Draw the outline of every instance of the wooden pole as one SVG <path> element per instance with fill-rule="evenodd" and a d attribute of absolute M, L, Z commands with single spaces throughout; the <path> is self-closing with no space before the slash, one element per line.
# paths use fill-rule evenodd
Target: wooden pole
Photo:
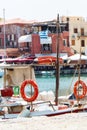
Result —
<path fill-rule="evenodd" d="M 56 30 L 57 34 L 56 47 L 56 58 L 57 56 L 56 65 L 56 84 L 55 97 L 55 105 L 58 105 L 58 98 L 59 84 L 59 35 L 60 31 L 59 20 L 59 15 L 58 13 L 57 20 L 56 28 L 57 32 Z"/>
<path fill-rule="evenodd" d="M 81 73 L 80 75 L 81 71 L 80 73 L 81 61 L 81 44 L 80 47 L 80 55 L 78 67 L 78 89 L 79 87 L 80 81 L 80 77 Z M 79 107 L 79 105 L 80 99 L 78 97 L 77 101 Z M 78 90 L 78 94 L 79 96 L 79 92 Z"/>

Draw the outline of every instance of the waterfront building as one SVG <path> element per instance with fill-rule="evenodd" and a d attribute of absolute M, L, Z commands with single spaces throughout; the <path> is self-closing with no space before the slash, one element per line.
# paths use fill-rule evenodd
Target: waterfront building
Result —
<path fill-rule="evenodd" d="M 76 52 L 79 53 L 80 53 L 80 50 L 81 52 L 81 53 L 87 55 L 87 22 L 85 18 L 81 17 L 76 17 L 70 16 L 68 17 L 62 17 L 62 21 L 64 22 L 68 20 L 69 28 L 69 37 L 70 47 L 74 50 L 75 54 Z M 80 49 L 81 47 L 81 50 Z"/>
<path fill-rule="evenodd" d="M 8 48 L 7 54 L 9 56 L 15 57 L 22 54 L 26 53 L 39 55 L 40 54 L 56 54 L 56 41 L 57 37 L 56 30 L 56 20 L 43 22 L 27 21 L 26 21 L 19 19 L 13 19 L 15 20 L 10 20 L 5 22 L 5 27 L 6 45 L 7 50 Z M 69 37 L 68 23 L 66 22 L 60 22 L 60 30 L 61 30 L 59 43 L 60 48 L 59 50 L 61 55 L 65 55 L 65 54 L 69 56 L 74 53 L 70 50 Z M 2 22 L 0 22 L 0 48 L 3 49 L 4 49 L 4 23 Z M 24 41 L 20 42 L 19 39 L 22 36 L 24 36 L 26 40 L 26 36 L 29 36 L 29 41 Z M 11 52 L 9 48 L 11 48 L 13 49 Z M 44 35 L 46 37 L 43 37 L 43 33 Z"/>
<path fill-rule="evenodd" d="M 53 55 L 56 54 L 56 41 L 57 37 L 56 30 L 56 20 L 52 20 L 54 21 L 41 22 L 32 24 L 33 29 L 33 33 L 31 34 L 29 34 L 30 41 L 28 42 L 30 42 L 29 45 L 33 47 L 32 48 L 28 50 L 31 50 L 31 53 L 38 55 L 44 54 L 49 55 L 49 54 Z M 70 55 L 72 55 L 73 51 L 72 53 L 70 47 L 69 42 L 69 38 L 68 23 L 66 22 L 64 23 L 60 23 L 60 37 L 59 44 L 60 48 L 59 49 L 60 55 L 65 55 L 65 54 L 69 56 Z M 27 34 L 24 38 L 24 36 L 21 36 L 19 39 L 19 43 L 21 43 L 21 47 L 20 48 L 24 46 L 28 46 L 25 44 L 27 44 L 26 39 L 27 41 Z M 24 40 L 25 38 L 25 42 L 24 44 Z M 23 51 L 23 48 L 22 49 Z"/>
<path fill-rule="evenodd" d="M 42 22 L 32 21 L 27 21 L 20 19 L 15 19 L 11 20 L 5 21 L 5 34 L 7 53 L 8 57 L 15 57 L 25 53 L 34 54 L 38 54 L 36 55 L 43 54 L 52 54 L 56 53 L 56 37 L 57 39 L 56 30 L 56 20 Z M 63 17 L 60 17 L 60 27 L 61 33 L 59 42 L 60 46 L 60 55 L 65 55 L 69 56 L 76 52 L 79 53 L 80 51 L 80 46 L 81 48 L 81 53 L 87 55 L 87 21 L 82 17 L 65 16 L 61 16 Z M 1 18 L 0 21 L 0 55 L 3 55 L 4 43 L 4 23 Z M 26 42 L 18 42 L 18 40 L 21 36 L 25 36 L 25 40 L 26 38 L 25 34 L 26 35 L 29 35 L 30 41 Z"/>
<path fill-rule="evenodd" d="M 20 55 L 18 42 L 18 38 L 22 35 L 23 35 L 30 31 L 30 30 L 27 29 L 31 29 L 31 23 L 34 23 L 34 21 L 28 21 L 17 18 L 18 19 L 5 20 L 5 24 L 3 19 L 0 20 L 0 55 L 3 55 L 4 51 L 3 53 L 4 45 L 4 27 L 5 29 L 5 38 L 6 50 L 7 56 L 12 57 L 16 57 Z"/>

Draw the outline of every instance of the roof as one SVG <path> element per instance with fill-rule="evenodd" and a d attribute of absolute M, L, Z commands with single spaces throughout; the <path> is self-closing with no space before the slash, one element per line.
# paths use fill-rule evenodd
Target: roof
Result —
<path fill-rule="evenodd" d="M 15 19 L 6 20 L 5 23 L 6 25 L 11 24 L 31 24 L 37 22 L 36 20 L 30 20 L 32 21 L 27 20 L 29 21 L 23 19 L 17 18 Z M 4 24 L 4 20 L 1 20 L 0 23 L 0 25 L 3 25 Z"/>

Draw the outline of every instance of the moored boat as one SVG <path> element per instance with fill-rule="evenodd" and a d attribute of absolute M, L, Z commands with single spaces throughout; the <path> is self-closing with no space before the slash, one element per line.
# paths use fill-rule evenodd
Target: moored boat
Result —
<path fill-rule="evenodd" d="M 4 69 L 4 85 L 2 90 L 1 91 L 1 99 L 0 107 L 2 108 L 1 111 L 2 112 L 4 111 L 3 115 L 5 119 L 6 117 L 10 118 L 10 115 L 9 117 L 6 115 L 10 114 L 9 115 L 18 113 L 16 117 L 20 118 L 21 117 L 43 116 L 54 116 L 62 114 L 76 112 L 80 112 L 87 111 L 87 104 L 86 100 L 87 92 L 87 88 L 85 83 L 79 79 L 78 80 L 75 84 L 74 87 L 73 92 L 72 92 L 74 96 L 71 95 L 66 98 L 64 97 L 60 99 L 58 95 L 59 83 L 59 60 L 58 51 L 57 53 L 57 57 L 55 61 L 50 58 L 39 59 L 38 65 L 39 64 L 55 64 L 56 68 L 56 84 L 55 95 L 47 93 L 47 95 L 46 95 L 39 93 L 39 87 L 36 82 L 35 79 L 34 74 L 34 70 L 33 68 L 34 64 L 23 64 L 25 65 L 21 64 L 5 64 L 2 66 L 0 66 L 0 67 Z M 16 91 L 15 89 L 17 86 L 17 93 L 14 92 Z M 57 44 L 57 52 L 58 50 L 58 42 Z M 59 26 L 59 23 L 58 22 L 57 27 Z M 57 41 L 59 39 L 58 37 Z M 59 21 L 59 19 L 57 20 Z M 8 88 L 10 89 L 7 89 Z"/>
<path fill-rule="evenodd" d="M 0 117 L 3 118 L 22 117 L 43 116 L 53 116 L 68 113 L 76 112 L 87 111 L 87 101 L 86 103 L 87 96 L 86 92 L 87 92 L 86 84 L 82 81 L 78 82 L 75 83 L 72 93 L 74 94 L 64 96 L 62 97 L 58 97 L 58 105 L 55 104 L 55 96 L 53 92 L 52 91 L 44 92 L 39 92 L 39 87 L 37 83 L 36 84 L 34 69 L 32 64 L 30 65 L 25 65 L 7 64 L 6 66 L 6 64 L 1 66 L 0 67 L 4 69 L 5 73 L 4 78 L 4 85 L 2 89 L 1 87 L 1 94 L 0 111 L 1 115 Z M 25 114 L 27 110 L 28 112 L 29 113 Z M 31 82 L 32 79 L 32 84 Z M 36 86 L 37 88 L 34 87 Z M 79 89 L 79 94 L 78 92 Z M 27 79 L 27 83 L 26 81 Z M 79 83 L 79 87 L 78 85 Z M 22 92 L 21 90 L 22 88 Z M 33 101 L 32 99 L 33 97 Z M 29 100 L 26 100 L 27 99 Z M 28 108 L 30 109 L 27 109 Z M 11 116 L 12 115 L 14 116 Z"/>

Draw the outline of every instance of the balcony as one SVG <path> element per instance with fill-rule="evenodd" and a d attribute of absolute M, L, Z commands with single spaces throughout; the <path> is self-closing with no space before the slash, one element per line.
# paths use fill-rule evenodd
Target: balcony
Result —
<path fill-rule="evenodd" d="M 78 32 L 77 37 L 87 37 L 87 32 L 83 33 L 79 33 Z"/>

